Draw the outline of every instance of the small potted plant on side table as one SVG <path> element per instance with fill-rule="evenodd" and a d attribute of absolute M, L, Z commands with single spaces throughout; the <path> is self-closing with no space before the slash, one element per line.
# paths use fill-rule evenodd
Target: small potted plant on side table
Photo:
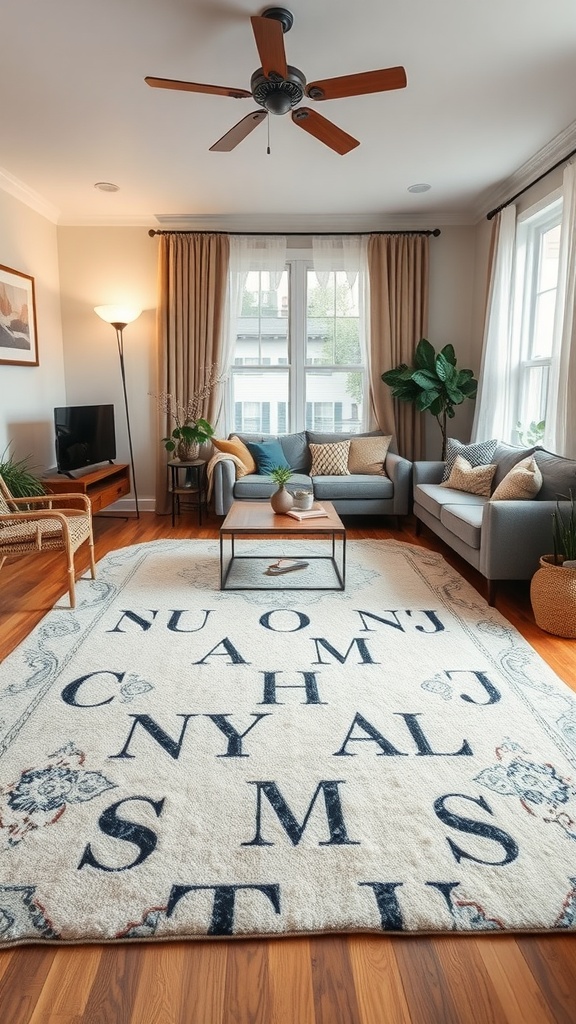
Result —
<path fill-rule="evenodd" d="M 540 557 L 540 566 L 531 581 L 530 594 L 535 620 L 539 627 L 554 635 L 576 640 L 576 497 L 571 489 L 568 498 L 568 509 L 563 511 L 558 500 L 556 511 L 552 513 L 553 525 L 553 539 L 554 553 Z"/>

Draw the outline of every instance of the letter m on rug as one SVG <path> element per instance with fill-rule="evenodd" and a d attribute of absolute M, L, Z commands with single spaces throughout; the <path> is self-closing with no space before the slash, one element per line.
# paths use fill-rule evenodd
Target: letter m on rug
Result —
<path fill-rule="evenodd" d="M 319 845 L 360 845 L 360 842 L 350 840 L 347 833 L 338 787 L 344 780 L 320 781 L 305 814 L 304 821 L 300 825 L 274 781 L 250 781 L 249 784 L 257 786 L 256 819 L 256 833 L 254 839 L 249 842 L 241 843 L 242 846 L 273 846 L 272 842 L 265 840 L 262 835 L 262 796 L 266 797 L 286 833 L 294 846 L 300 843 L 318 795 L 321 791 L 324 799 L 329 834 L 330 839 L 319 842 Z"/>

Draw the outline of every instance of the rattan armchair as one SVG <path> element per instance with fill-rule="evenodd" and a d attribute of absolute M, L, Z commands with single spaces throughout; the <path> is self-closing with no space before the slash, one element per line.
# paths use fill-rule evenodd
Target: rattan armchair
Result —
<path fill-rule="evenodd" d="M 6 557 L 37 553 L 49 550 L 63 550 L 67 560 L 68 586 L 71 608 L 75 607 L 75 580 L 74 553 L 86 540 L 89 544 L 91 577 L 95 578 L 94 548 L 90 499 L 84 494 L 63 494 L 34 497 L 16 498 L 12 496 L 4 481 L 0 475 L 0 570 Z M 71 504 L 84 507 L 66 507 L 66 503 Z"/>

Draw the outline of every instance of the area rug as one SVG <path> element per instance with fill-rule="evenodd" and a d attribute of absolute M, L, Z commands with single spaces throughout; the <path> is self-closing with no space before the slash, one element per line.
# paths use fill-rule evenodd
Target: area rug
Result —
<path fill-rule="evenodd" d="M 0 667 L 0 943 L 133 941 L 345 932 L 404 933 L 565 930 L 576 927 L 576 698 L 505 619 L 436 554 L 400 541 L 355 541 L 348 544 L 347 588 L 343 594 L 302 589 L 220 592 L 217 542 L 184 540 L 144 544 L 115 551 L 98 564 L 98 579 L 78 581 L 78 608 L 71 612 L 64 598 Z M 297 554 L 315 553 L 308 542 Z"/>

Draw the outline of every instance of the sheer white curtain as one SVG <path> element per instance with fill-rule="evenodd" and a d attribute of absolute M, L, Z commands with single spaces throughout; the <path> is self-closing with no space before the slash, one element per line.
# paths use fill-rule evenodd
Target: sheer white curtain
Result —
<path fill-rule="evenodd" d="M 370 361 L 367 312 L 369 305 L 368 242 L 365 235 L 325 235 L 312 237 L 314 271 L 320 287 L 326 287 L 330 273 L 339 271 L 345 274 L 350 290 L 358 283 L 359 338 L 362 356 L 362 364 L 368 374 Z M 362 431 L 369 428 L 369 408 L 367 379 L 365 378 L 363 391 L 365 397 L 362 403 Z"/>
<path fill-rule="evenodd" d="M 499 212 L 495 232 L 495 237 L 486 316 L 478 394 L 472 431 L 472 441 L 477 442 L 494 438 L 510 442 L 517 406 L 519 379 L 518 369 L 520 360 L 519 338 L 515 338 L 513 328 L 516 224 L 516 207 L 511 205 Z"/>
<path fill-rule="evenodd" d="M 564 170 L 562 191 L 563 197 L 558 282 L 552 358 L 549 377 L 546 426 L 544 438 L 544 444 L 550 451 L 576 459 L 576 249 L 576 165 L 572 162 Z"/>

